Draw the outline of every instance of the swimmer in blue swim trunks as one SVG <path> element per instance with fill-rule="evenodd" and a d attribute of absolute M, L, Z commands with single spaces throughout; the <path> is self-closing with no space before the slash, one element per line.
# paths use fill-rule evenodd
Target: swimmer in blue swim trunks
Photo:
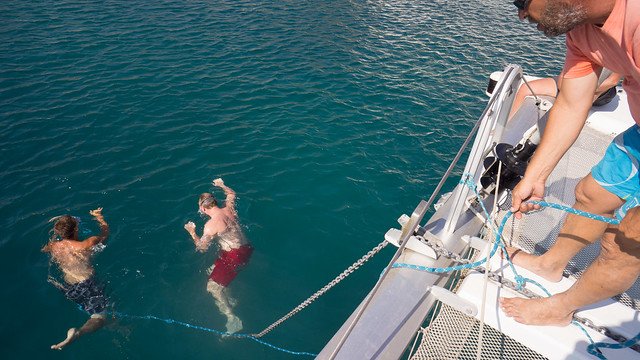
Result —
<path fill-rule="evenodd" d="M 95 271 L 91 261 L 95 246 L 104 242 L 109 234 L 109 227 L 102 215 L 102 207 L 90 212 L 99 224 L 101 231 L 100 235 L 92 236 L 82 241 L 78 237 L 78 220 L 71 216 L 65 215 L 58 218 L 53 229 L 53 235 L 50 241 L 41 251 L 51 253 L 51 260 L 58 265 L 63 274 L 64 284 L 52 281 L 56 286 L 62 290 L 68 299 L 78 304 L 86 312 L 90 314 L 90 318 L 80 329 L 70 328 L 67 333 L 67 338 L 58 344 L 52 345 L 51 349 L 61 350 L 68 345 L 83 335 L 94 332 L 104 326 L 106 322 L 105 312 L 107 304 L 102 287 L 96 280 L 94 276 Z"/>

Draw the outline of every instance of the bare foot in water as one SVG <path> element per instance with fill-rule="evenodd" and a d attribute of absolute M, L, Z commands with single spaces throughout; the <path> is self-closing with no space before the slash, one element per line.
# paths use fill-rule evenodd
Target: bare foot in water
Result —
<path fill-rule="evenodd" d="M 500 307 L 505 314 L 520 323 L 527 325 L 552 326 L 567 326 L 572 322 L 573 311 L 562 309 L 559 302 L 555 297 L 549 297 L 537 299 L 509 298 L 499 298 Z"/>
<path fill-rule="evenodd" d="M 226 326 L 227 333 L 233 334 L 241 330 L 243 327 L 242 321 L 236 316 L 231 314 L 228 318 Z"/>
<path fill-rule="evenodd" d="M 527 253 L 521 249 L 514 247 L 506 247 L 506 250 L 512 263 L 516 265 L 531 271 L 537 275 L 551 282 L 558 282 L 562 279 L 564 267 L 560 268 L 549 265 L 544 263 L 544 259 L 542 257 Z M 504 258 L 506 258 L 503 251 L 500 255 Z"/>
<path fill-rule="evenodd" d="M 80 333 L 78 329 L 74 328 L 70 328 L 67 333 L 67 338 L 63 341 L 55 345 L 52 345 L 51 348 L 52 349 L 62 350 L 65 346 L 69 345 L 69 344 L 77 339 L 80 335 Z"/>

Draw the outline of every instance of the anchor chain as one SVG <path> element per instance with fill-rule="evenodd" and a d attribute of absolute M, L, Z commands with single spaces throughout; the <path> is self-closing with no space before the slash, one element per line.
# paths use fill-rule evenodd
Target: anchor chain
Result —
<path fill-rule="evenodd" d="M 579 323 L 590 328 L 595 331 L 619 343 L 624 343 L 630 340 L 626 338 L 626 337 L 617 333 L 606 327 L 595 325 L 592 320 L 578 316 L 574 314 L 573 319 L 574 321 Z M 640 352 L 640 344 L 636 343 L 632 345 L 628 347 L 636 352 Z"/>
<path fill-rule="evenodd" d="M 263 336 L 285 321 L 287 320 L 310 304 L 356 270 L 372 257 L 384 248 L 389 243 L 385 240 L 379 244 L 348 268 L 321 289 L 308 298 L 295 308 L 283 317 L 266 328 L 261 332 L 257 334 L 252 334 L 253 337 L 258 338 Z"/>
<path fill-rule="evenodd" d="M 472 264 L 472 260 L 463 258 L 460 254 L 455 253 L 442 246 L 419 235 L 415 235 L 418 239 L 424 242 L 434 250 L 438 254 L 455 262 L 465 265 Z M 488 277 L 495 282 L 503 285 L 508 288 L 529 298 L 540 298 L 540 296 L 528 289 L 524 288 L 520 289 L 517 283 L 505 278 L 498 274 L 490 271 Z M 486 268 L 482 266 L 477 266 L 469 269 L 474 270 L 483 274 L 486 272 Z"/>

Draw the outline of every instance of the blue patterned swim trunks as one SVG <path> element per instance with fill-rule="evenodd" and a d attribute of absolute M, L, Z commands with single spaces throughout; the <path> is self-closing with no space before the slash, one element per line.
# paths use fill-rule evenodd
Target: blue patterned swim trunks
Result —
<path fill-rule="evenodd" d="M 66 284 L 63 291 L 66 297 L 80 306 L 82 310 L 92 315 L 106 312 L 107 303 L 102 287 L 96 282 L 94 276 L 88 279 L 74 284 Z"/>
<path fill-rule="evenodd" d="M 616 217 L 621 220 L 629 209 L 640 205 L 640 179 L 639 172 L 640 146 L 640 127 L 636 124 L 624 132 L 618 135 L 609 146 L 602 160 L 592 168 L 591 172 L 596 182 L 612 193 L 627 201 L 616 212 Z"/>

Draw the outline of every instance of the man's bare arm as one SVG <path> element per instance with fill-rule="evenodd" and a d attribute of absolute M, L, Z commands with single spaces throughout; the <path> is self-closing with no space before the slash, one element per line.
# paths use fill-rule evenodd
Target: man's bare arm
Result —
<path fill-rule="evenodd" d="M 212 184 L 219 187 L 224 191 L 226 196 L 225 205 L 227 207 L 232 211 L 235 212 L 236 195 L 235 191 L 230 188 L 231 187 L 226 186 L 221 178 L 219 178 L 214 180 Z"/>
<path fill-rule="evenodd" d="M 87 243 L 90 247 L 105 242 L 108 237 L 110 233 L 110 229 L 101 212 L 102 212 L 103 208 L 99 208 L 94 210 L 90 211 L 90 214 L 94 216 L 95 219 L 99 224 L 101 231 L 100 235 L 92 236 L 82 242 Z"/>
<path fill-rule="evenodd" d="M 593 100 L 594 101 L 601 95 L 612 87 L 617 85 L 623 77 L 619 74 L 612 72 L 602 83 L 598 85 L 594 93 Z M 558 77 L 557 84 L 558 88 L 560 90 L 564 75 L 562 71 Z"/>
<path fill-rule="evenodd" d="M 616 73 L 611 73 L 603 82 L 595 91 L 594 100 L 596 99 L 602 94 L 608 90 L 612 87 L 617 85 L 620 81 L 622 77 L 622 76 Z"/>
<path fill-rule="evenodd" d="M 204 233 L 202 237 L 198 236 L 195 230 L 195 225 L 193 222 L 189 222 L 183 227 L 188 231 L 192 238 L 194 242 L 197 251 L 204 252 L 209 248 L 213 240 L 214 236 Z"/>
<path fill-rule="evenodd" d="M 588 112 L 591 107 L 593 95 L 597 85 L 597 76 L 594 72 L 581 78 L 569 79 L 564 79 L 558 98 L 551 109 L 541 142 L 529 164 L 524 177 L 513 192 L 512 211 L 523 211 L 534 209 L 533 205 L 523 207 L 522 202 L 530 200 L 540 200 L 544 194 L 544 187 L 546 179 L 565 153 L 575 141 L 583 128 Z M 520 213 L 515 215 L 519 217 Z"/>

